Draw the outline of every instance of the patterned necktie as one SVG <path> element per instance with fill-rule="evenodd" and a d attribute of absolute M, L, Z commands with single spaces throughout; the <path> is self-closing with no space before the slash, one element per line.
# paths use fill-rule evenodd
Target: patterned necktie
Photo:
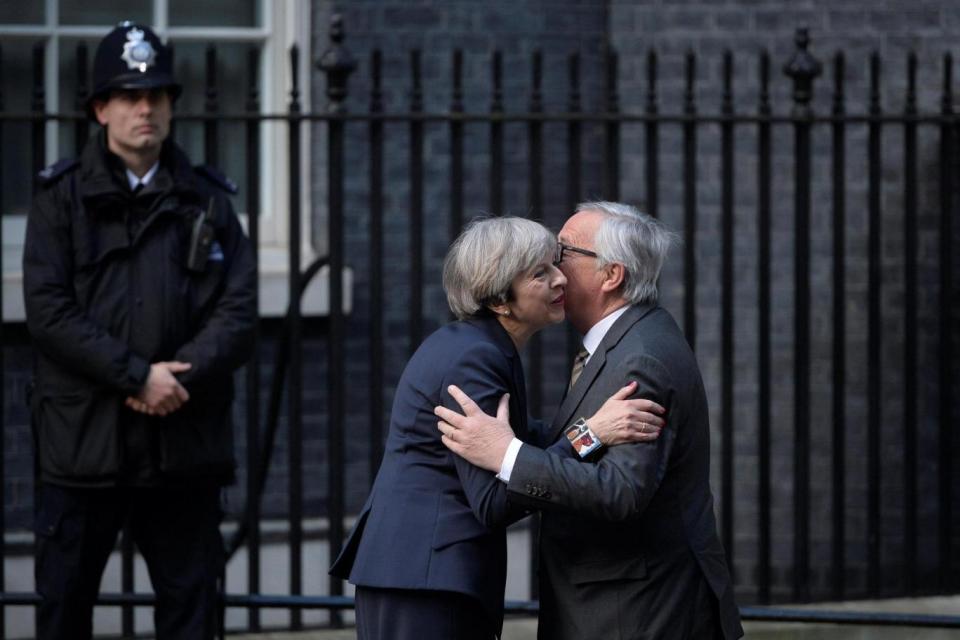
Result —
<path fill-rule="evenodd" d="M 580 350 L 576 355 L 573 363 L 568 390 L 572 388 L 580 376 L 584 368 L 586 361 L 590 354 L 585 347 L 581 346 Z"/>

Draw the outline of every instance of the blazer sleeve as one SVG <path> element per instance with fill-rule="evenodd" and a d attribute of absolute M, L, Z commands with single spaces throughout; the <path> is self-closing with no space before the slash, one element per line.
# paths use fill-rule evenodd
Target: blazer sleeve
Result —
<path fill-rule="evenodd" d="M 607 521 L 622 521 L 639 518 L 663 480 L 677 436 L 677 427 L 682 421 L 676 403 L 677 393 L 671 382 L 667 368 L 660 362 L 647 356 L 638 356 L 627 361 L 617 376 L 622 379 L 639 381 L 635 396 L 651 399 L 666 407 L 671 418 L 658 440 L 610 447 L 597 462 L 585 462 L 558 449 L 556 444 L 546 451 L 527 445 L 521 446 L 508 486 L 510 500 L 531 509 L 571 511 Z"/>
<path fill-rule="evenodd" d="M 456 361 L 445 376 L 442 384 L 441 395 L 443 406 L 458 412 L 463 412 L 459 405 L 446 390 L 450 384 L 458 385 L 485 412 L 494 416 L 500 399 L 504 393 L 516 394 L 511 390 L 511 374 L 510 363 L 498 349 L 490 343 L 480 342 L 461 352 Z M 528 512 L 507 500 L 506 485 L 496 478 L 495 474 L 475 466 L 451 452 L 451 456 L 468 502 L 476 518 L 487 527 L 504 527 L 524 517 Z"/>

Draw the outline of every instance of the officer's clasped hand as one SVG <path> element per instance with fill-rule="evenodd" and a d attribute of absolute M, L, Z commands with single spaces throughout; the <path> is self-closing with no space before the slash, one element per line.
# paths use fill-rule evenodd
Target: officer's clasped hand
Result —
<path fill-rule="evenodd" d="M 185 372 L 191 368 L 191 364 L 177 361 L 161 362 L 152 364 L 146 381 L 143 388 L 137 396 L 128 397 L 125 402 L 126 406 L 135 411 L 149 415 L 165 416 L 177 410 L 189 400 L 189 394 L 179 382 L 174 374 Z"/>

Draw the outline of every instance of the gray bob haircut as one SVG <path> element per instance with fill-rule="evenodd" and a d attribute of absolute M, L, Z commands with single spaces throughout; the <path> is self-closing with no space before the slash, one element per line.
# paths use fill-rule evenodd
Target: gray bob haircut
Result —
<path fill-rule="evenodd" d="M 452 244 L 444 260 L 442 280 L 450 309 L 458 319 L 464 319 L 478 314 L 488 306 L 506 302 L 511 299 L 511 285 L 514 278 L 536 266 L 555 250 L 556 240 L 554 234 L 537 222 L 517 217 L 492 217 L 473 220 Z"/>
<path fill-rule="evenodd" d="M 625 268 L 625 278 L 622 287 L 622 295 L 631 304 L 656 302 L 658 297 L 657 280 L 670 248 L 677 236 L 654 218 L 627 204 L 601 201 L 580 203 L 576 212 L 595 211 L 605 214 L 594 239 L 594 250 L 598 254 L 597 269 L 612 263 L 622 264 Z"/>

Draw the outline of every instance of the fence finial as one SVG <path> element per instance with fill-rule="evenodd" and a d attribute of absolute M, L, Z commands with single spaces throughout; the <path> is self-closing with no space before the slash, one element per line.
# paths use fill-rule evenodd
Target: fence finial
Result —
<path fill-rule="evenodd" d="M 542 84 L 542 66 L 543 59 L 541 50 L 538 49 L 533 52 L 531 73 L 532 87 L 530 96 L 529 111 L 532 113 L 539 113 L 543 111 Z"/>
<path fill-rule="evenodd" d="M 490 110 L 497 113 L 503 111 L 502 73 L 502 53 L 498 50 L 493 51 L 492 65 L 493 87 L 492 103 Z"/>
<path fill-rule="evenodd" d="M 376 48 L 371 55 L 371 78 L 372 84 L 371 89 L 369 110 L 374 113 L 382 112 L 384 107 L 383 101 L 382 78 L 382 51 Z"/>
<path fill-rule="evenodd" d="M 792 79 L 794 84 L 793 96 L 794 102 L 794 115 L 799 116 L 810 116 L 810 103 L 812 99 L 812 88 L 814 79 L 822 73 L 822 65 L 808 50 L 810 40 L 808 28 L 803 27 L 796 30 L 795 40 L 796 50 L 792 58 L 784 67 L 783 72 Z"/>
<path fill-rule="evenodd" d="M 356 61 L 343 44 L 345 35 L 342 14 L 334 13 L 331 18 L 329 35 L 331 44 L 318 60 L 317 64 L 318 68 L 327 74 L 327 83 L 328 111 L 332 113 L 342 112 L 344 108 L 343 104 L 347 96 L 347 86 L 349 75 L 356 69 Z"/>
<path fill-rule="evenodd" d="M 87 44 L 82 41 L 77 44 L 76 51 L 76 90 L 74 107 L 76 111 L 81 112 L 85 110 L 87 101 L 89 94 L 87 78 L 88 78 L 88 69 Z"/>
<path fill-rule="evenodd" d="M 423 110 L 422 76 L 421 55 L 421 50 L 415 49 L 410 52 L 412 86 L 411 91 L 411 101 L 410 108 L 411 112 L 419 112 Z"/>
<path fill-rule="evenodd" d="M 205 70 L 206 74 L 205 79 L 206 84 L 204 110 L 207 113 L 215 113 L 218 109 L 217 70 L 217 54 L 216 47 L 212 44 L 208 44 L 205 54 Z"/>
<path fill-rule="evenodd" d="M 951 115 L 953 112 L 953 58 L 951 52 L 946 52 L 943 57 L 943 91 L 941 99 L 941 113 L 945 115 Z"/>
<path fill-rule="evenodd" d="M 568 57 L 569 98 L 568 107 L 568 111 L 572 113 L 576 113 L 580 111 L 581 107 L 580 79 L 580 59 L 579 52 L 573 50 Z"/>
<path fill-rule="evenodd" d="M 453 88 L 452 93 L 451 112 L 458 113 L 464 111 L 463 92 L 463 53 L 461 49 L 457 49 L 453 52 L 452 69 L 452 74 Z"/>

